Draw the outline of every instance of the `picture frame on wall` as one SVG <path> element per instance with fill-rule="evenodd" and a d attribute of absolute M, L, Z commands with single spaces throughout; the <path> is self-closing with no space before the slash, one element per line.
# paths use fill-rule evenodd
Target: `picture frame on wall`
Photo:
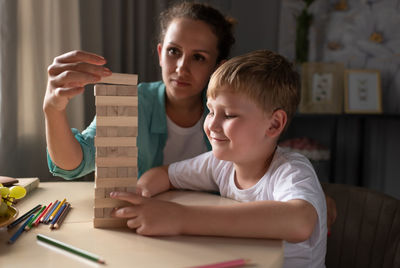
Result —
<path fill-rule="evenodd" d="M 343 112 L 343 105 L 344 69 L 344 65 L 340 63 L 330 63 L 308 62 L 301 65 L 301 99 L 298 112 L 308 114 L 312 113 L 315 114 L 339 114 Z"/>
<path fill-rule="evenodd" d="M 345 71 L 345 113 L 362 113 L 377 114 L 382 113 L 382 102 L 381 83 L 380 72 L 376 70 L 355 70 L 349 69 Z"/>

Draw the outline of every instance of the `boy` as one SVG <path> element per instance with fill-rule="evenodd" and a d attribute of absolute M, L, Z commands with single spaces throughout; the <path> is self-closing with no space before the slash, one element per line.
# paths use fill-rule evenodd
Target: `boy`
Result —
<path fill-rule="evenodd" d="M 168 235 L 189 234 L 284 239 L 285 267 L 324 267 L 327 231 L 326 224 L 326 204 L 323 192 L 310 162 L 302 155 L 285 151 L 277 145 L 280 134 L 284 131 L 295 112 L 299 101 L 299 78 L 289 62 L 279 55 L 269 51 L 256 51 L 232 59 L 220 66 L 212 76 L 209 84 L 207 105 L 210 111 L 204 123 L 204 129 L 212 146 L 212 151 L 188 160 L 149 170 L 138 182 L 138 195 L 118 192 L 111 193 L 111 197 L 131 202 L 135 206 L 116 209 L 113 216 L 129 218 L 127 225 L 138 233 L 145 235 Z M 148 198 L 171 188 L 211 191 L 219 191 L 221 196 L 230 198 L 243 202 L 234 205 L 226 206 L 186 206 Z"/>

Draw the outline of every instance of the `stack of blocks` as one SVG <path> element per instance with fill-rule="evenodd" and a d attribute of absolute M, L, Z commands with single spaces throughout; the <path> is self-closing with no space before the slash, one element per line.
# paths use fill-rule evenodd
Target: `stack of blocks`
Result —
<path fill-rule="evenodd" d="M 113 208 L 127 205 L 128 202 L 112 199 L 109 196 L 112 191 L 134 191 L 137 180 L 137 157 L 138 151 L 136 145 L 136 141 L 138 130 L 138 105 L 137 86 L 138 76 L 130 74 L 115 74 L 104 78 L 95 86 L 96 118 L 96 132 L 95 143 L 96 151 L 94 219 L 94 227 L 99 228 L 106 228 L 126 226 L 126 219 L 122 219 L 111 217 L 110 214 Z"/>

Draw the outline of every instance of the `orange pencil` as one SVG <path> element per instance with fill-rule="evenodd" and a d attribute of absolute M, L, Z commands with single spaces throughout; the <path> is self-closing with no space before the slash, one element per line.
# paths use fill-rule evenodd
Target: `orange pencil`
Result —
<path fill-rule="evenodd" d="M 41 220 L 48 210 L 52 204 L 51 202 L 44 210 L 41 214 L 37 219 L 34 224 L 35 227 L 37 227 L 41 221 Z"/>
<path fill-rule="evenodd" d="M 54 218 L 58 211 L 64 203 L 66 200 L 66 199 L 65 197 L 61 203 L 60 201 L 60 203 L 55 210 L 54 210 L 49 219 L 49 221 L 52 221 L 53 217 Z"/>

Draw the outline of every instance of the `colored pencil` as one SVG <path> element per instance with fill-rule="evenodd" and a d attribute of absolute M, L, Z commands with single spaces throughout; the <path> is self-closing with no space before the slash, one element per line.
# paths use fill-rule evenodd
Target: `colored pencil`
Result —
<path fill-rule="evenodd" d="M 39 225 L 40 221 L 40 220 L 47 211 L 51 205 L 51 203 L 47 206 L 45 206 L 45 208 L 41 213 L 34 223 L 32 224 L 36 227 Z"/>
<path fill-rule="evenodd" d="M 195 266 L 190 268 L 225 268 L 238 267 L 242 267 L 251 264 L 251 261 L 247 259 L 236 259 L 234 260 L 226 261 L 222 262 L 205 265 Z"/>
<path fill-rule="evenodd" d="M 52 206 L 52 202 L 50 202 L 50 203 L 42 213 L 39 217 L 35 223 L 35 227 L 36 226 L 40 223 L 42 223 L 44 218 L 48 211 L 51 207 Z"/>
<path fill-rule="evenodd" d="M 56 215 L 58 211 L 64 203 L 66 200 L 66 198 L 64 198 L 62 202 L 60 202 L 56 209 L 53 211 L 49 219 L 49 221 L 52 221 L 55 216 Z"/>
<path fill-rule="evenodd" d="M 29 217 L 24 223 L 14 234 L 8 241 L 9 244 L 11 244 L 15 242 L 22 233 L 24 230 L 26 226 L 31 220 L 34 216 L 34 214 L 31 214 Z"/>
<path fill-rule="evenodd" d="M 26 219 L 31 215 L 41 208 L 41 205 L 39 204 L 24 214 L 7 226 L 8 229 L 10 229 L 14 227 Z"/>
<path fill-rule="evenodd" d="M 54 225 L 57 221 L 63 211 L 66 207 L 66 203 L 64 203 L 60 209 L 58 211 L 56 215 L 53 219 L 50 225 L 50 229 L 53 229 L 54 227 Z"/>
<path fill-rule="evenodd" d="M 96 255 L 79 248 L 72 246 L 52 238 L 45 236 L 46 235 L 37 234 L 37 239 L 41 241 L 59 248 L 70 252 L 80 256 L 87 259 L 94 261 L 101 264 L 105 264 L 105 261 L 100 258 L 100 257 Z"/>
<path fill-rule="evenodd" d="M 47 206 L 42 206 L 41 208 L 35 215 L 27 225 L 25 228 L 26 231 L 27 229 L 27 231 L 31 229 L 32 225 L 34 222 L 39 216 L 46 207 Z"/>
<path fill-rule="evenodd" d="M 48 212 L 45 217 L 44 221 L 43 222 L 47 224 L 49 221 L 49 219 L 54 210 L 55 210 L 60 202 L 61 201 L 56 200 L 52 207 Z"/>
<path fill-rule="evenodd" d="M 68 204 L 67 202 L 67 206 L 62 213 L 59 218 L 57 222 L 55 223 L 54 228 L 57 229 L 60 227 L 64 219 L 68 213 L 71 207 L 69 202 Z"/>

